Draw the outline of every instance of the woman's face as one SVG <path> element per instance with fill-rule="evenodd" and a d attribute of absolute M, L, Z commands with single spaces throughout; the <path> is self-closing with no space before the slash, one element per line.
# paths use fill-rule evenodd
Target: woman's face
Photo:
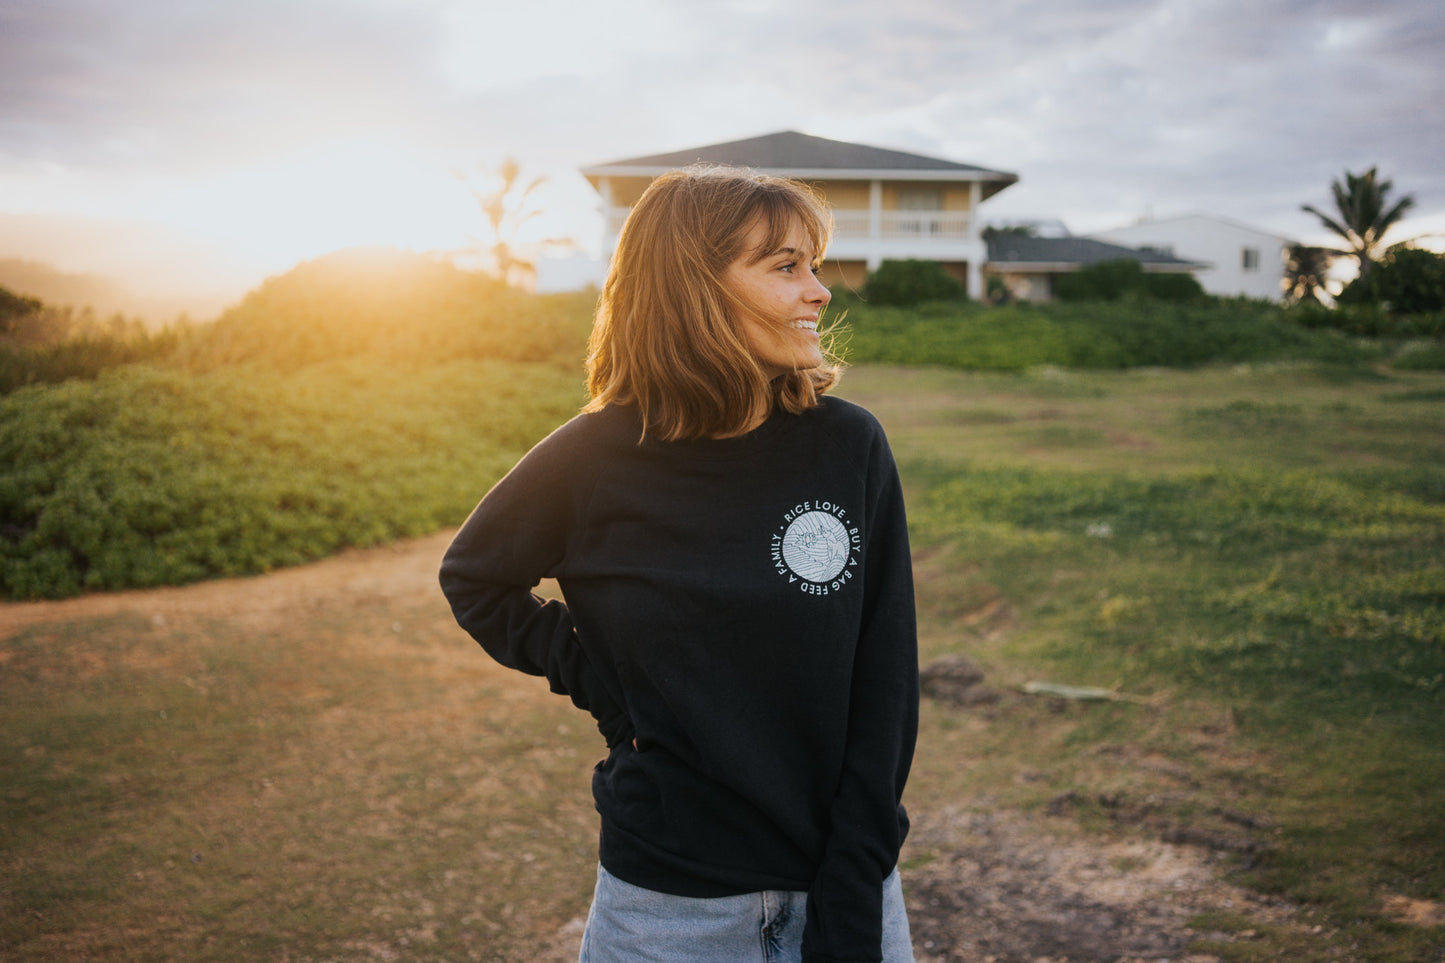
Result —
<path fill-rule="evenodd" d="M 759 222 L 748 233 L 743 254 L 724 271 L 723 281 L 746 308 L 741 320 L 744 337 L 758 363 L 771 379 L 795 370 L 813 369 L 824 362 L 817 330 L 820 314 L 831 298 L 829 290 L 819 282 L 812 268 L 816 254 L 801 226 L 796 224 L 781 247 L 757 257 L 766 233 L 765 225 Z"/>

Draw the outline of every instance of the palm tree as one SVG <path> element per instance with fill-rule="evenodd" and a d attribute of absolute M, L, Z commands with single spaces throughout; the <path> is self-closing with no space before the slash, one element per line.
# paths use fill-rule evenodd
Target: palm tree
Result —
<path fill-rule="evenodd" d="M 1413 195 L 1406 195 L 1389 207 L 1387 197 L 1393 185 L 1390 180 L 1377 180 L 1377 169 L 1373 167 L 1358 176 L 1346 171 L 1344 184 L 1337 180 L 1331 184 L 1338 217 L 1327 215 L 1311 205 L 1303 205 L 1302 209 L 1317 216 L 1325 227 L 1341 237 L 1348 247 L 1335 252 L 1358 259 L 1360 276 L 1366 275 L 1382 255 L 1383 236 L 1415 205 Z"/>
<path fill-rule="evenodd" d="M 1320 303 L 1319 293 L 1325 289 L 1328 269 L 1338 253 L 1326 248 L 1293 243 L 1288 249 L 1284 282 L 1286 300 L 1291 303 Z"/>
<path fill-rule="evenodd" d="M 536 177 L 523 184 L 520 165 L 513 159 L 506 157 L 495 170 L 481 172 L 486 185 L 481 188 L 473 187 L 472 192 L 486 221 L 489 236 L 475 241 L 469 253 L 479 254 L 493 275 L 506 283 L 526 287 L 535 283 L 537 254 L 546 248 L 569 247 L 574 243 L 571 238 L 549 238 L 528 243 L 519 239 L 522 227 L 544 212 L 537 205 L 534 195 L 546 182 L 546 177 Z M 457 173 L 459 180 L 470 181 L 468 175 Z"/>

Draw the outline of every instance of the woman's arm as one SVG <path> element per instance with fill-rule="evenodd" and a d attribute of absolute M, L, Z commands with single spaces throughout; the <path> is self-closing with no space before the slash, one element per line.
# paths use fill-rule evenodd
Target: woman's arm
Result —
<path fill-rule="evenodd" d="M 528 674 L 546 677 L 552 692 L 569 695 L 574 703 L 594 716 L 609 748 L 631 737 L 631 722 L 586 657 L 567 606 L 559 601 L 542 599 L 531 592 L 541 579 L 553 574 L 563 562 L 580 520 L 580 506 L 590 481 L 573 456 L 576 448 L 576 419 L 537 446 L 487 494 L 462 527 L 443 559 L 439 581 L 459 624 L 499 663 Z"/>
<path fill-rule="evenodd" d="M 832 808 L 830 834 L 821 866 L 810 892 L 803 948 L 804 963 L 874 962 L 881 958 L 883 880 L 895 869 L 907 824 L 900 802 L 912 758 L 918 719 L 918 674 L 915 608 L 907 528 L 901 486 L 891 456 L 882 438 L 871 469 L 877 485 L 870 497 L 869 527 L 864 577 L 864 612 L 853 666 L 847 746 L 842 775 Z"/>

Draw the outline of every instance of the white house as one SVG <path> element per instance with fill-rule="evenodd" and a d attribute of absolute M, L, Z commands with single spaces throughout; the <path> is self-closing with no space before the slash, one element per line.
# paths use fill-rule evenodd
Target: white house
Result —
<path fill-rule="evenodd" d="M 1191 214 L 1168 218 L 1142 220 L 1133 224 L 1088 235 L 1096 239 L 1138 248 L 1148 248 L 1194 262 L 1207 264 L 1194 274 L 1207 293 L 1226 297 L 1239 296 L 1275 300 L 1283 299 L 1287 250 L 1294 240 L 1226 219 L 1200 214 Z"/>
<path fill-rule="evenodd" d="M 747 167 L 765 173 L 807 182 L 821 193 L 834 212 L 835 229 L 823 270 L 824 282 L 858 287 L 884 259 L 920 259 L 937 261 L 965 282 L 970 297 L 979 298 L 983 293 L 982 269 L 987 256 L 978 209 L 981 202 L 1018 181 L 1015 174 L 918 154 L 831 140 L 789 131 L 673 152 L 626 159 L 584 168 L 582 172 L 603 198 L 606 216 L 604 257 L 610 257 L 625 218 L 651 180 L 668 171 L 698 162 Z"/>

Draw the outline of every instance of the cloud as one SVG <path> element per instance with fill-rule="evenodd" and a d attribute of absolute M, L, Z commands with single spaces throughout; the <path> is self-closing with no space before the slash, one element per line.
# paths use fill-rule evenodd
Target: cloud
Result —
<path fill-rule="evenodd" d="M 381 126 L 404 126 L 418 114 L 437 113 L 432 56 L 438 40 L 432 23 L 410 16 L 403 7 L 351 6 L 341 10 L 330 4 L 269 0 L 232 4 L 191 3 L 182 0 L 112 3 L 107 0 L 11 0 L 0 16 L 0 157 L 13 162 L 42 158 L 49 163 L 87 165 L 228 164 L 331 136 L 345 136 Z"/>
<path fill-rule="evenodd" d="M 901 41 L 885 21 L 868 24 L 879 36 L 868 57 L 833 58 L 858 67 L 846 84 L 874 92 L 860 99 L 877 135 L 921 151 L 1019 171 L 1022 182 L 991 204 L 1003 208 L 1033 200 L 1041 206 L 1097 211 L 1099 217 L 1135 216 L 1149 209 L 1204 208 L 1244 216 L 1290 221 L 1310 184 L 1322 196 L 1341 171 L 1378 163 L 1425 204 L 1445 204 L 1438 162 L 1445 140 L 1445 90 L 1436 63 L 1444 29 L 1435 3 L 1302 3 L 1293 8 L 1249 2 L 1141 1 L 1074 8 L 1072 14 L 1055 16 L 1061 4 L 954 5 L 941 17 L 934 44 L 922 44 L 911 30 Z M 870 125 L 854 115 L 852 129 L 865 134 Z"/>
<path fill-rule="evenodd" d="M 1327 203 L 1330 179 L 1374 165 L 1417 199 L 1421 215 L 1445 210 L 1445 75 L 1437 67 L 1445 31 L 1437 0 L 1279 0 L 889 0 L 793 0 L 615 0 L 604 5 L 541 0 L 529 5 L 473 0 L 264 0 L 228 4 L 173 0 L 10 0 L 0 7 L 0 209 L 104 209 L 135 217 L 167 191 L 182 204 L 255 168 L 296 168 L 370 144 L 442 170 L 510 156 L 575 187 L 582 164 L 791 128 L 1015 171 L 1021 182 L 989 202 L 988 215 L 1062 217 L 1082 231 L 1141 215 L 1203 210 L 1287 233 L 1313 229 L 1301 203 Z"/>

